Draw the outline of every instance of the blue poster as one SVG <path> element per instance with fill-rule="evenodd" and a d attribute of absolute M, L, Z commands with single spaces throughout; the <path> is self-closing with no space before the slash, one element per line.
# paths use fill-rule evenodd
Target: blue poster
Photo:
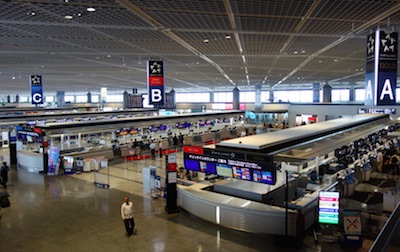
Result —
<path fill-rule="evenodd" d="M 50 147 L 48 151 L 48 175 L 55 175 L 58 173 L 57 168 L 58 163 L 59 161 L 59 157 L 60 151 L 59 147 Z"/>

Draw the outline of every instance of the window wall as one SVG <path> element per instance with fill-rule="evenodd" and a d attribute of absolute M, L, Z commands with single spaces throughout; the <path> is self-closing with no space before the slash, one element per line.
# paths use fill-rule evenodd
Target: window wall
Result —
<path fill-rule="evenodd" d="M 233 92 L 214 92 L 214 102 L 233 102 Z"/>
<path fill-rule="evenodd" d="M 331 94 L 332 102 L 342 102 L 349 101 L 350 99 L 350 90 L 348 89 L 332 89 Z"/>
<path fill-rule="evenodd" d="M 210 102 L 210 93 L 206 92 L 202 93 L 176 93 L 176 102 Z"/>

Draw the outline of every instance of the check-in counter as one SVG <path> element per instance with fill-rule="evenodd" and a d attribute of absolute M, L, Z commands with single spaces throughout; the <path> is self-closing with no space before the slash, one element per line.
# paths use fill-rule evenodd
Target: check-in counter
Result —
<path fill-rule="evenodd" d="M 254 233 L 277 234 L 285 235 L 285 209 L 280 207 L 265 204 L 257 202 L 204 190 L 203 189 L 209 185 L 200 183 L 190 186 L 178 186 L 178 201 L 180 206 L 192 214 L 206 220 L 219 225 L 235 229 Z M 297 227 L 296 229 L 298 213 L 294 210 L 289 210 L 288 223 L 288 235 L 296 235 Z"/>
<path fill-rule="evenodd" d="M 78 152 L 72 152 L 67 154 L 68 156 L 72 156 L 76 159 L 78 157 L 82 158 L 86 158 L 103 157 L 109 160 L 113 159 L 114 157 L 114 153 L 111 147 L 97 148 L 95 148 L 97 147 L 86 150 L 85 150 Z"/>
<path fill-rule="evenodd" d="M 30 172 L 39 172 L 44 170 L 43 155 L 44 154 L 36 152 L 25 150 L 18 150 L 17 153 L 17 162 L 18 168 L 26 170 Z"/>

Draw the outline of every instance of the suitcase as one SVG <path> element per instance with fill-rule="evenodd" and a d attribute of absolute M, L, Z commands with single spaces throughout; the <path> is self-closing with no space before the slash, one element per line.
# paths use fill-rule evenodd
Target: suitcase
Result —
<path fill-rule="evenodd" d="M 10 202 L 7 196 L 3 196 L 1 197 L 0 198 L 0 207 L 5 208 L 10 207 Z"/>

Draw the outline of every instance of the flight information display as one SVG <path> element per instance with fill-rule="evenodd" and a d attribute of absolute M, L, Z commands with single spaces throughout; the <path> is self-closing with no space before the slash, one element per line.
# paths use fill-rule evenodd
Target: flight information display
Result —
<path fill-rule="evenodd" d="M 319 223 L 324 224 L 339 224 L 339 192 L 330 192 L 320 191 L 319 196 Z"/>
<path fill-rule="evenodd" d="M 202 147 L 188 146 L 184 146 L 184 161 L 185 169 L 194 171 L 198 171 L 210 174 L 217 174 L 218 176 L 238 178 L 238 179 L 256 182 L 274 185 L 276 182 L 276 168 L 272 162 L 249 161 L 238 159 L 241 154 L 235 154 L 235 157 L 227 156 L 219 156 L 204 155 Z"/>

